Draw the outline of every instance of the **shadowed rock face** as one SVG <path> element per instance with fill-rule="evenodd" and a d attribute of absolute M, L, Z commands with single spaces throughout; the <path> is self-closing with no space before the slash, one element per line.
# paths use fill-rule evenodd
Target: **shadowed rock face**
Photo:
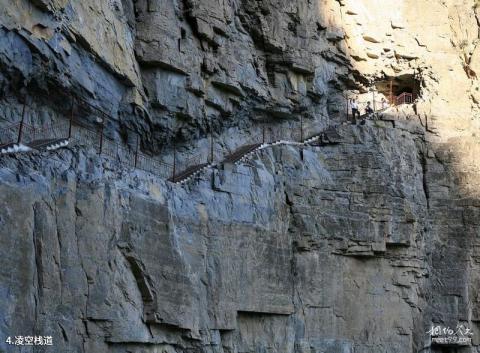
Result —
<path fill-rule="evenodd" d="M 80 161 L 72 152 L 62 152 L 67 165 L 55 166 L 45 159 L 28 171 L 35 181 L 24 179 L 20 182 L 6 170 L 1 194 L 6 208 L 1 212 L 5 231 L 4 246 L 12 249 L 12 257 L 5 257 L 5 283 L 10 294 L 4 302 L 4 311 L 12 314 L 5 332 L 37 330 L 55 333 L 58 345 L 75 350 L 96 351 L 140 351 L 148 343 L 152 352 L 164 345 L 176 350 L 261 351 L 268 348 L 280 352 L 331 349 L 348 351 L 395 346 L 396 351 L 410 350 L 417 334 L 414 327 L 424 308 L 423 296 L 419 295 L 429 268 L 425 253 L 427 214 L 420 156 L 421 139 L 408 131 L 400 138 L 395 129 L 366 126 L 361 128 L 344 127 L 340 132 L 344 138 L 342 145 L 301 150 L 296 147 L 276 147 L 264 150 L 253 162 L 254 166 L 220 170 L 204 176 L 190 191 L 177 187 L 171 188 L 142 174 L 126 173 L 121 177 L 100 169 L 96 158 Z M 23 315 L 36 315 L 35 327 L 19 318 Z M 40 176 L 47 168 L 54 173 L 54 179 Z M 26 260 L 13 267 L 15 253 Z M 17 160 L 11 164 L 30 166 L 30 161 Z M 13 232 L 19 219 L 24 220 L 18 230 Z M 20 306 L 18 298 L 26 301 Z"/>
<path fill-rule="evenodd" d="M 28 98 L 27 121 L 36 125 L 68 117 L 72 98 L 84 99 L 112 115 L 104 133 L 123 144 L 140 134 L 142 150 L 158 153 L 161 159 L 172 159 L 171 142 L 175 140 L 181 152 L 202 151 L 208 146 L 207 133 L 214 129 L 216 145 L 231 151 L 255 130 L 258 118 L 288 123 L 300 117 L 320 128 L 341 122 L 345 114 L 344 93 L 366 100 L 369 80 L 415 74 L 422 87 L 417 104 L 388 110 L 379 119 L 360 126 L 340 125 L 338 143 L 321 147 L 284 145 L 262 149 L 245 164 L 209 168 L 193 183 L 179 187 L 150 174 L 127 168 L 74 144 L 58 151 L 1 156 L 0 167 L 0 352 L 13 349 L 3 339 L 9 336 L 53 336 L 54 347 L 35 347 L 35 352 L 159 352 L 264 353 L 477 352 L 480 346 L 478 251 L 480 231 L 480 153 L 478 109 L 478 23 L 474 3 L 466 0 L 432 1 L 321 0 L 309 1 L 208 1 L 138 0 L 96 1 L 0 0 L 0 116 L 10 122 L 20 121 L 22 100 Z M 461 323 L 474 330 L 471 347 L 432 346 L 428 331 L 433 324 L 454 327 Z M 92 111 L 78 106 L 73 112 L 86 122 L 97 118 Z"/>

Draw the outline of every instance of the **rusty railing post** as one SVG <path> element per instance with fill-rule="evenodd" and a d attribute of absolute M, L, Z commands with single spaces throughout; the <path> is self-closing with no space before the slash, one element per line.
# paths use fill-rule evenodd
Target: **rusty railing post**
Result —
<path fill-rule="evenodd" d="M 24 122 L 26 109 L 26 99 L 25 97 L 25 101 L 23 105 L 22 114 L 22 118 L 20 124 L 18 137 L 17 142 L 17 144 L 20 144 L 22 139 L 23 130 L 24 126 Z"/>
<path fill-rule="evenodd" d="M 210 161 L 209 161 L 212 165 L 214 161 L 214 145 L 213 128 L 212 119 L 211 116 L 209 120 L 210 144 L 210 155 L 209 157 Z M 208 163 L 208 160 L 207 161 Z"/>
<path fill-rule="evenodd" d="M 174 140 L 174 150 L 173 163 L 173 167 L 172 180 L 176 179 L 175 178 L 176 172 L 176 144 Z"/>
<path fill-rule="evenodd" d="M 213 132 L 211 128 L 210 135 L 210 163 L 213 163 L 214 161 L 214 141 Z"/>
<path fill-rule="evenodd" d="M 393 98 L 393 79 L 390 79 L 390 101 L 392 105 L 396 105 Z"/>
<path fill-rule="evenodd" d="M 137 135 L 136 143 L 135 156 L 134 163 L 134 167 L 137 168 L 138 159 L 139 143 L 139 135 Z"/>
<path fill-rule="evenodd" d="M 71 139 L 72 135 L 72 127 L 74 115 L 74 107 L 75 99 L 72 94 L 72 100 L 70 116 L 69 129 L 68 135 L 68 139 Z"/>
<path fill-rule="evenodd" d="M 348 123 L 349 120 L 349 100 L 348 95 L 349 94 L 345 95 L 346 103 L 346 119 Z"/>
<path fill-rule="evenodd" d="M 100 136 L 99 151 L 99 155 L 103 154 L 102 153 L 103 145 L 103 134 L 104 126 L 104 122 L 102 119 L 102 123 L 100 131 Z"/>
<path fill-rule="evenodd" d="M 300 141 L 298 142 L 302 142 L 304 141 L 303 126 L 303 115 L 301 115 L 300 120 Z"/>

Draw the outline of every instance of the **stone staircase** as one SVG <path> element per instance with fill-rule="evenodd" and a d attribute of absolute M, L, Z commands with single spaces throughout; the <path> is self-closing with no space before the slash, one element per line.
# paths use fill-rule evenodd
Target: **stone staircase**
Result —
<path fill-rule="evenodd" d="M 51 139 L 41 139 L 26 143 L 8 143 L 0 147 L 0 154 L 7 154 L 25 152 L 30 152 L 33 150 L 43 151 L 41 150 L 52 151 L 61 148 L 66 147 L 69 143 L 69 138 L 53 138 Z"/>
<path fill-rule="evenodd" d="M 337 143 L 342 138 L 336 131 L 335 127 L 331 126 L 321 132 L 299 142 L 274 137 L 270 143 L 248 143 L 240 147 L 232 153 L 225 156 L 219 164 L 239 164 L 244 163 L 257 152 L 266 148 L 278 145 L 296 145 L 300 146 L 311 145 L 323 146 L 329 144 Z M 34 150 L 41 151 L 51 151 L 66 147 L 71 143 L 70 138 L 62 137 L 50 137 L 43 133 L 35 139 L 35 133 L 32 133 L 33 138 L 29 138 L 27 142 L 7 142 L 0 146 L 0 154 L 11 154 L 23 152 L 29 152 Z M 185 184 L 209 168 L 214 168 L 217 164 L 210 162 L 205 163 L 196 160 L 196 163 L 188 165 L 183 170 L 167 179 L 169 181 L 176 184 Z M 19 129 L 20 124 L 15 124 L 1 130 L 9 132 L 8 129 Z M 58 135 L 51 127 L 52 135 Z M 8 138 L 12 140 L 14 134 Z"/>
<path fill-rule="evenodd" d="M 69 138 L 52 138 L 50 139 L 42 139 L 34 141 L 28 144 L 28 146 L 32 148 L 32 149 L 41 150 L 53 151 L 54 150 L 68 146 L 69 142 Z"/>
<path fill-rule="evenodd" d="M 202 163 L 202 164 L 190 166 L 185 170 L 169 178 L 168 181 L 169 181 L 173 183 L 183 183 L 187 182 L 202 172 L 206 169 L 211 166 L 210 164 L 206 163 Z"/>
<path fill-rule="evenodd" d="M 29 152 L 34 150 L 43 151 L 52 151 L 67 146 L 69 143 L 69 139 L 70 127 L 70 123 L 62 122 L 41 127 L 34 127 L 23 122 L 15 123 L 0 129 L 0 154 L 7 154 L 25 152 Z"/>
<path fill-rule="evenodd" d="M 247 160 L 257 152 L 263 149 L 279 145 L 293 145 L 304 146 L 308 145 L 315 146 L 322 146 L 340 143 L 342 137 L 337 131 L 335 126 L 331 126 L 321 132 L 306 139 L 302 142 L 298 142 L 286 140 L 279 140 L 269 143 L 263 143 L 249 144 L 242 146 L 232 153 L 226 156 L 219 164 L 233 164 L 238 165 L 247 162 Z M 196 166 L 192 166 L 174 178 L 170 178 L 169 181 L 180 184 L 184 184 L 193 179 L 204 171 L 209 168 L 215 167 L 217 165 L 213 164 L 203 164 Z"/>
<path fill-rule="evenodd" d="M 243 158 L 247 155 L 253 153 L 259 149 L 262 145 L 261 143 L 256 143 L 258 144 L 249 144 L 241 147 L 231 154 L 226 156 L 223 162 L 225 164 L 229 163 L 234 164 L 241 160 Z"/>
<path fill-rule="evenodd" d="M 0 146 L 0 154 L 10 154 L 24 152 L 29 152 L 33 150 L 29 147 L 21 143 L 7 143 Z"/>

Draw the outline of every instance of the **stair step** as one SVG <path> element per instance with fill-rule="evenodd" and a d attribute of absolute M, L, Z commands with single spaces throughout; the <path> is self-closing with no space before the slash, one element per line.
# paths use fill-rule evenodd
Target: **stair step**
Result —
<path fill-rule="evenodd" d="M 56 144 L 47 146 L 46 149 L 49 151 L 51 151 L 68 146 L 69 142 L 69 140 L 68 139 L 64 139 L 64 140 L 57 143 Z"/>
<path fill-rule="evenodd" d="M 208 163 L 204 163 L 202 164 L 196 165 L 189 167 L 185 170 L 172 177 L 167 180 L 174 183 L 180 183 L 185 180 L 189 179 L 192 176 L 198 172 L 199 172 L 207 166 L 208 166 Z"/>
<path fill-rule="evenodd" d="M 246 155 L 252 152 L 261 146 L 262 146 L 262 143 L 258 143 L 256 144 L 252 144 L 241 147 L 237 150 L 231 154 L 225 157 L 223 163 L 230 163 L 234 164 L 235 163 L 241 159 Z"/>
<path fill-rule="evenodd" d="M 11 144 L 2 145 L 4 146 L 0 147 L 0 153 L 3 154 L 7 154 L 24 152 L 28 152 L 32 150 L 30 147 L 20 143 L 21 144 L 15 143 L 9 143 Z"/>
<path fill-rule="evenodd" d="M 53 150 L 68 145 L 68 139 L 66 138 L 53 138 L 49 139 L 43 139 L 35 140 L 27 144 L 30 148 L 39 150 L 42 149 Z"/>

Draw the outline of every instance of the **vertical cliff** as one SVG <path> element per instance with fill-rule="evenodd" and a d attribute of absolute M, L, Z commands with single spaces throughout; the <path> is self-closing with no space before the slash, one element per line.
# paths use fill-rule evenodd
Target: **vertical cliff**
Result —
<path fill-rule="evenodd" d="M 272 130 L 296 130 L 300 122 L 308 134 L 335 125 L 338 136 L 334 142 L 311 144 L 283 142 L 275 146 L 262 146 L 241 163 L 216 163 L 205 168 L 191 183 L 174 184 L 161 175 L 119 164 L 118 160 L 73 141 L 58 150 L 0 155 L 0 352 L 168 352 L 257 353 L 478 352 L 480 319 L 478 241 L 480 235 L 479 44 L 479 7 L 475 0 L 389 0 L 203 0 L 115 0 L 89 1 L 47 0 L 0 0 L 0 137 L 8 136 L 8 125 L 22 119 L 33 127 L 74 118 L 85 127 L 101 123 L 104 136 L 126 148 L 115 152 L 121 160 L 135 147 L 161 164 L 200 153 L 217 160 L 249 142 L 266 122 Z M 418 98 L 413 104 L 391 107 L 363 125 L 346 124 L 347 97 L 365 101 L 400 93 L 408 86 Z M 473 330 L 472 343 L 465 346 L 434 345 L 428 331 L 433 325 L 450 326 L 465 325 Z M 52 336 L 54 346 L 13 347 L 4 339 L 17 336 Z"/>

